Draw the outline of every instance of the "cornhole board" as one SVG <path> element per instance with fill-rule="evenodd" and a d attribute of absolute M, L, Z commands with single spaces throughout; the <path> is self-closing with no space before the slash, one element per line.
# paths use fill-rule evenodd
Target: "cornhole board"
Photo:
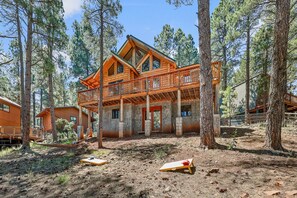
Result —
<path fill-rule="evenodd" d="M 84 159 L 81 159 L 80 162 L 82 163 L 86 163 L 99 166 L 100 165 L 102 165 L 108 163 L 107 160 L 103 160 L 94 158 L 88 158 Z"/>
<path fill-rule="evenodd" d="M 183 160 L 169 163 L 164 164 L 159 170 L 162 171 L 173 171 L 183 169 L 188 169 L 191 174 L 192 174 L 192 172 L 191 168 L 194 167 L 193 160 L 194 159 L 185 159 L 187 160 Z M 187 161 L 189 162 L 188 165 L 184 165 L 183 162 L 184 162 Z"/>

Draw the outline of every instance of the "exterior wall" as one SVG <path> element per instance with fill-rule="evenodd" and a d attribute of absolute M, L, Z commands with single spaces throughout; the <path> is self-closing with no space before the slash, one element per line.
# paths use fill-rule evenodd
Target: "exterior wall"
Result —
<path fill-rule="evenodd" d="M 18 107 L 6 101 L 0 100 L 0 103 L 8 105 L 10 107 L 10 111 L 8 112 L 0 110 L 0 126 L 20 126 L 20 107 Z"/>
<path fill-rule="evenodd" d="M 183 117 L 182 118 L 182 123 L 183 133 L 188 132 L 196 132 L 198 133 L 200 129 L 200 103 L 198 99 L 197 100 L 189 101 L 183 101 L 181 102 L 181 106 L 186 105 L 191 105 L 191 116 Z M 173 111 L 173 115 L 174 115 L 172 120 L 174 128 L 175 130 L 175 125 L 177 114 L 177 104 L 176 102 L 171 105 L 173 105 L 172 109 Z"/>
<path fill-rule="evenodd" d="M 104 107 L 103 112 L 103 136 L 106 137 L 119 137 L 119 123 L 120 119 L 112 119 L 112 110 L 115 109 L 120 109 L 120 105 L 112 105 L 114 106 L 110 106 Z M 124 116 L 124 121 L 123 119 L 124 124 L 124 128 L 123 133 L 124 133 L 124 137 L 131 136 L 133 132 L 133 108 L 132 104 L 124 104 L 124 110 L 123 108 Z"/>
<path fill-rule="evenodd" d="M 134 104 L 124 104 L 124 136 L 129 136 L 140 133 L 140 132 L 144 132 L 143 125 L 144 124 L 142 119 L 143 115 L 143 108 L 146 108 L 146 104 L 132 105 Z M 172 103 L 171 101 L 165 101 L 163 102 L 156 102 L 150 103 L 150 107 L 162 106 L 162 124 L 160 132 L 167 133 L 175 133 L 176 128 L 175 126 L 177 114 L 177 102 Z M 183 117 L 182 120 L 183 133 L 186 132 L 199 132 L 200 128 L 199 118 L 200 111 L 199 100 L 195 100 L 191 101 L 182 101 L 182 105 L 191 105 L 191 109 L 192 115 L 187 117 Z M 119 137 L 119 119 L 112 119 L 112 109 L 120 109 L 119 105 L 110 106 L 104 107 L 103 114 L 103 137 Z"/>
<path fill-rule="evenodd" d="M 73 128 L 76 130 L 79 123 L 79 110 L 75 108 L 56 108 L 55 111 L 55 118 L 56 120 L 59 118 L 65 119 L 69 121 L 70 123 L 70 116 L 72 116 L 76 117 L 77 121 Z M 50 114 L 48 111 L 42 118 L 43 120 L 43 126 L 45 131 L 50 131 L 52 128 Z M 82 117 L 83 118 L 82 122 L 84 129 L 84 131 L 86 131 L 88 126 L 88 116 L 84 113 L 83 112 Z"/>

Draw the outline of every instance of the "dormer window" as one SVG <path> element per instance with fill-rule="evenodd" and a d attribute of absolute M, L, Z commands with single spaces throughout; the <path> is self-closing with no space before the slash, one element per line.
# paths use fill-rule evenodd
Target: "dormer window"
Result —
<path fill-rule="evenodd" d="M 145 72 L 150 70 L 150 65 L 149 56 L 144 62 L 142 65 L 142 72 Z"/>
<path fill-rule="evenodd" d="M 117 74 L 123 73 L 124 70 L 123 65 L 119 64 L 117 66 Z"/>
<path fill-rule="evenodd" d="M 114 75 L 114 63 L 108 70 L 108 76 L 110 76 Z"/>
<path fill-rule="evenodd" d="M 153 57 L 153 69 L 159 69 L 160 67 L 160 60 L 155 57 Z"/>

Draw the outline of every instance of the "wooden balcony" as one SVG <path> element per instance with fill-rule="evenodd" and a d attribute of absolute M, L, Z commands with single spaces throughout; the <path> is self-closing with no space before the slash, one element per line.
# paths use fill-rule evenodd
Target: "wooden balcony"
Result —
<path fill-rule="evenodd" d="M 103 89 L 103 104 L 108 105 L 117 104 L 122 97 L 126 102 L 140 103 L 145 102 L 145 97 L 148 93 L 152 99 L 160 101 L 170 98 L 175 101 L 176 97 L 176 91 L 181 88 L 182 94 L 182 98 L 195 98 L 199 97 L 199 83 L 200 65 L 194 65 L 188 67 L 182 68 L 175 71 L 163 74 L 151 76 L 143 78 L 139 78 L 134 80 L 122 82 L 116 84 L 104 86 Z M 78 105 L 86 107 L 91 106 L 97 104 L 99 99 L 99 88 L 78 91 Z M 212 63 L 213 84 L 219 83 L 220 79 L 220 68 L 221 64 L 220 62 Z"/>

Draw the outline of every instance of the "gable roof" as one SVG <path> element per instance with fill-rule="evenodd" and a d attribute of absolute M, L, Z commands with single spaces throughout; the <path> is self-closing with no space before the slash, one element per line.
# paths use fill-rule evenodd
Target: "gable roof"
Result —
<path fill-rule="evenodd" d="M 37 117 L 43 117 L 45 114 L 50 112 L 50 108 L 48 107 L 44 109 L 40 112 L 40 113 L 35 116 Z M 57 107 L 53 108 L 56 110 L 57 109 L 72 109 L 73 108 L 79 111 L 79 109 L 75 106 L 70 106 L 66 107 Z M 83 111 L 82 112 L 83 114 L 88 115 L 88 114 Z"/>
<path fill-rule="evenodd" d="M 177 63 L 176 62 L 174 59 L 160 51 L 148 44 L 137 38 L 132 35 L 127 35 L 127 39 L 125 43 L 122 45 L 117 54 L 120 54 L 124 48 L 125 48 L 128 43 L 129 43 L 130 39 L 143 47 L 154 52 L 163 57 L 169 61 L 173 63 Z"/>
<path fill-rule="evenodd" d="M 133 66 L 125 60 L 119 56 L 119 55 L 112 51 L 111 50 L 111 55 L 107 58 L 105 60 L 103 64 L 103 68 L 104 66 L 111 58 L 115 58 L 117 61 L 126 66 L 130 68 L 135 74 L 139 75 L 139 73 L 134 66 Z M 99 74 L 101 67 L 99 67 L 97 71 L 94 73 L 83 79 L 79 79 L 81 83 L 87 86 L 89 85 L 85 82 L 87 81 L 93 78 L 93 79 L 97 77 L 95 76 L 99 76 Z"/>
<path fill-rule="evenodd" d="M 7 99 L 9 98 L 1 97 L 0 95 L 0 100 L 4 101 L 8 103 L 17 107 L 21 108 L 21 106 L 20 105 L 16 103 L 11 100 Z"/>

